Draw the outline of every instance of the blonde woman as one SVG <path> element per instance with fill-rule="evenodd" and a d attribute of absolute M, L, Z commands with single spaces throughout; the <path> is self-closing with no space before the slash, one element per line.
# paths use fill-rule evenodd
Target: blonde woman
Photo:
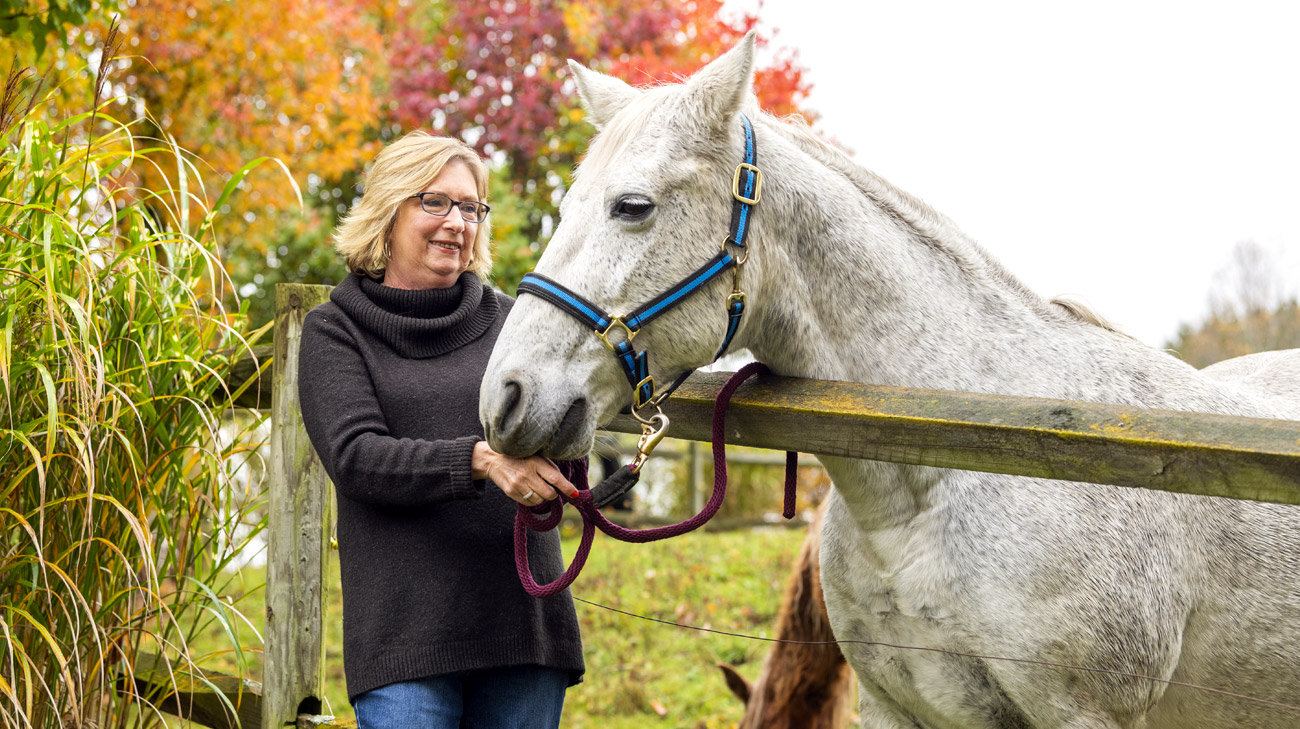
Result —
<path fill-rule="evenodd" d="M 361 729 L 396 727 L 558 727 L 566 688 L 581 679 L 584 667 L 576 614 L 568 591 L 546 599 L 531 598 L 521 587 L 513 561 L 512 527 L 516 504 L 535 505 L 575 491 L 551 462 L 539 457 L 513 460 L 487 447 L 478 419 L 479 382 L 512 300 L 482 283 L 491 265 L 486 166 L 473 150 L 457 140 L 414 132 L 392 143 L 379 154 L 367 176 L 365 192 L 336 232 L 336 246 L 352 273 L 305 319 L 300 360 L 300 403 L 308 433 L 336 488 L 344 616 L 344 663 L 348 692 Z M 529 533 L 529 554 L 540 579 L 553 580 L 563 570 L 557 535 Z"/>

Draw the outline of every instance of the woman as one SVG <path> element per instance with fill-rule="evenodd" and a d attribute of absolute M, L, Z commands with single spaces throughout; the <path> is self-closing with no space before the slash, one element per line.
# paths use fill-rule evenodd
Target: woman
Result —
<path fill-rule="evenodd" d="M 477 413 L 480 380 L 512 299 L 485 286 L 481 278 L 490 268 L 486 167 L 472 149 L 457 140 L 415 132 L 393 142 L 378 155 L 367 178 L 366 191 L 336 231 L 336 245 L 352 273 L 304 321 L 299 368 L 301 408 L 307 431 L 336 488 L 344 618 L 344 664 L 348 693 L 361 729 L 397 727 L 558 727 L 565 689 L 580 680 L 584 667 L 576 614 L 568 591 L 540 601 L 522 591 L 513 560 L 512 527 L 517 504 L 536 505 L 575 490 L 552 463 L 538 456 L 515 460 L 493 451 L 484 440 Z M 557 534 L 528 534 L 532 568 L 553 580 L 563 570 Z"/>

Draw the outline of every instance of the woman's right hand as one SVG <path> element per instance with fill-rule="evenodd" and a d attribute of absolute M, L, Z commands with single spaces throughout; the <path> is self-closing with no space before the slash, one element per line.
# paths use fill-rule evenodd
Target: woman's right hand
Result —
<path fill-rule="evenodd" d="M 542 502 L 556 499 L 560 492 L 570 496 L 576 495 L 576 489 L 550 460 L 536 455 L 521 459 L 516 459 L 494 451 L 484 440 L 475 444 L 472 459 L 472 478 L 490 478 L 510 499 L 527 506 L 535 506 Z"/>

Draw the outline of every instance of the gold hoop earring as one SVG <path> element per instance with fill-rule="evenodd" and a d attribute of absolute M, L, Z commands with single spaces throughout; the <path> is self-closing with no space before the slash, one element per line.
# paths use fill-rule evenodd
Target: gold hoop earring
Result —
<path fill-rule="evenodd" d="M 383 247 L 383 251 L 385 259 L 391 259 L 391 254 L 390 241 L 386 240 Z"/>

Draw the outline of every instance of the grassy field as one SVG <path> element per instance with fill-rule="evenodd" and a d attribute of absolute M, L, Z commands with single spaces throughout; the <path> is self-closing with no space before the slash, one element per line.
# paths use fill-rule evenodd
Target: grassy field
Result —
<path fill-rule="evenodd" d="M 654 618 L 726 631 L 771 638 L 782 592 L 805 531 L 779 526 L 713 533 L 698 532 L 669 540 L 642 545 L 621 543 L 598 534 L 587 567 L 572 588 L 574 597 Z M 733 726 L 741 717 L 741 704 L 729 693 L 715 664 L 721 660 L 735 665 L 752 680 L 769 648 L 767 643 L 688 630 L 627 616 L 578 602 L 588 671 L 585 682 L 568 691 L 564 727 L 614 729 L 654 726 L 714 729 Z M 329 710 L 337 716 L 351 716 L 342 674 L 341 605 L 338 598 L 337 563 L 332 564 L 326 631 L 328 671 L 326 693 Z M 262 616 L 263 594 L 255 588 L 237 603 L 246 616 Z M 242 583 L 252 586 L 264 583 L 264 571 L 246 569 Z M 577 539 L 565 539 L 565 556 L 572 556 Z M 216 631 L 199 642 L 219 641 Z M 255 676 L 260 677 L 260 662 L 254 661 Z"/>

